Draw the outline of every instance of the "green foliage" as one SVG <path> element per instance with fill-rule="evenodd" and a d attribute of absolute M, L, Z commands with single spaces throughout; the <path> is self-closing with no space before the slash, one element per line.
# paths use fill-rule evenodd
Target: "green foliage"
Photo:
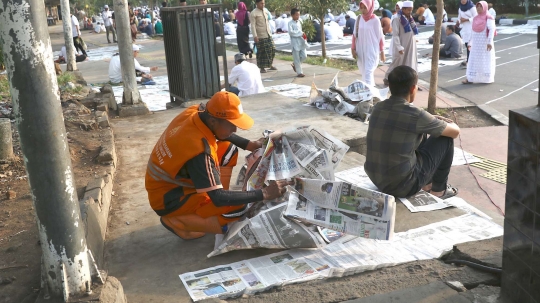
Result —
<path fill-rule="evenodd" d="M 302 29 L 304 33 L 305 33 L 309 40 L 313 39 L 316 33 L 316 31 L 312 21 L 313 19 L 313 17 L 311 16 L 307 19 L 303 20 L 302 25 Z"/>
<path fill-rule="evenodd" d="M 8 79 L 6 75 L 0 75 L 0 96 L 2 96 L 2 97 L 10 94 L 9 89 L 9 83 Z"/>

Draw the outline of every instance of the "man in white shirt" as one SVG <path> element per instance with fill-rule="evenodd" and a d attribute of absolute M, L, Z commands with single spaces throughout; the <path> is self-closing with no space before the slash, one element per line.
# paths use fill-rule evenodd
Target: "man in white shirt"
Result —
<path fill-rule="evenodd" d="M 94 32 L 98 34 L 101 32 L 106 30 L 104 26 L 104 25 L 99 22 L 97 22 L 96 26 L 94 28 Z"/>
<path fill-rule="evenodd" d="M 423 4 L 425 10 L 422 16 L 421 22 L 419 23 L 426 25 L 434 25 L 435 23 L 435 19 L 434 15 L 427 4 Z"/>
<path fill-rule="evenodd" d="M 157 71 L 159 67 L 145 67 L 140 65 L 136 58 L 138 55 L 140 48 L 136 45 L 132 45 L 135 68 L 136 73 L 141 75 L 142 78 L 140 83 L 148 85 L 151 84 L 153 78 L 149 73 L 152 71 Z M 120 58 L 119 54 L 115 54 L 112 58 L 110 62 L 109 69 L 109 76 L 110 82 L 114 84 L 123 82 L 122 76 L 122 72 Z"/>
<path fill-rule="evenodd" d="M 284 14 L 275 20 L 276 24 L 276 32 L 278 33 L 282 33 L 287 32 L 288 28 L 288 19 L 286 14 Z"/>
<path fill-rule="evenodd" d="M 496 12 L 493 7 L 493 3 L 488 3 L 488 7 L 489 7 L 488 13 L 495 19 L 496 19 Z"/>
<path fill-rule="evenodd" d="M 88 56 L 81 42 L 82 40 L 78 38 L 81 36 L 78 19 L 72 14 L 71 15 L 72 31 L 72 35 L 74 43 L 76 50 L 82 52 L 86 57 Z"/>
<path fill-rule="evenodd" d="M 228 78 L 230 86 L 227 91 L 231 92 L 241 97 L 255 94 L 264 93 L 265 91 L 258 66 L 249 62 L 245 61 L 246 59 L 244 53 L 239 53 L 235 55 L 235 62 L 236 66 L 232 69 L 231 73 Z M 237 86 L 232 86 L 236 83 L 237 81 Z M 225 88 L 224 84 L 221 88 Z"/>
<path fill-rule="evenodd" d="M 66 63 L 67 53 L 66 48 L 64 45 L 61 49 L 60 54 L 57 60 L 54 61 L 57 63 Z M 77 54 L 77 52 L 75 48 L 73 50 L 74 54 L 75 52 L 76 62 L 82 62 L 87 60 L 87 58 L 85 54 L 81 55 Z"/>
<path fill-rule="evenodd" d="M 108 42 L 109 43 L 111 43 L 109 36 L 109 33 L 112 32 L 113 38 L 113 42 L 117 44 L 116 31 L 113 25 L 112 13 L 109 9 L 108 5 L 104 5 L 104 11 L 102 12 L 102 16 L 103 20 L 106 30 L 106 34 Z"/>
<path fill-rule="evenodd" d="M 236 29 L 234 25 L 231 21 L 228 21 L 224 23 L 224 34 L 227 35 L 236 35 Z"/>

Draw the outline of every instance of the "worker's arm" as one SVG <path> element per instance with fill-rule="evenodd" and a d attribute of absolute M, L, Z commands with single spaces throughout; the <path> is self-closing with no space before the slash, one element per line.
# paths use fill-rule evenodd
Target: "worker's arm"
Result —
<path fill-rule="evenodd" d="M 219 207 L 226 206 L 236 206 L 264 200 L 269 200 L 274 199 L 282 195 L 286 189 L 287 182 L 271 182 L 269 186 L 261 190 L 247 191 L 232 191 L 224 190 L 221 184 L 219 169 L 217 167 L 212 156 L 205 152 L 189 160 L 185 165 L 187 172 L 195 187 L 197 193 L 207 193 L 214 204 Z M 182 179 L 184 176 L 180 176 Z"/>
<path fill-rule="evenodd" d="M 245 149 L 243 150 L 253 151 L 257 149 L 262 147 L 262 141 L 264 141 L 260 139 L 256 141 L 252 141 L 245 138 L 241 137 L 234 133 L 228 138 L 224 140 L 230 142 L 240 148 Z"/>

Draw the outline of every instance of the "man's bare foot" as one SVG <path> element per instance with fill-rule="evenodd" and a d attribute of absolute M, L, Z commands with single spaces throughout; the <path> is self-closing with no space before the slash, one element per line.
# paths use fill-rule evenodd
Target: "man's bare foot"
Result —
<path fill-rule="evenodd" d="M 430 192 L 432 187 L 432 183 L 428 183 L 430 184 L 426 184 L 423 188 L 422 186 L 422 190 L 426 192 Z"/>
<path fill-rule="evenodd" d="M 436 192 L 432 191 L 430 193 L 435 196 L 440 198 L 441 197 L 444 195 L 445 191 Z"/>
<path fill-rule="evenodd" d="M 192 232 L 186 231 L 176 230 L 176 234 L 181 238 L 185 240 L 190 240 L 200 238 L 204 236 L 206 234 L 203 232 Z"/>

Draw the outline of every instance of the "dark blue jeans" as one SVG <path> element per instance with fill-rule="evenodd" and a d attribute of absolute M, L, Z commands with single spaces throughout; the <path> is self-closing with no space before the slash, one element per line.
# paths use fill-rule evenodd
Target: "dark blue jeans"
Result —
<path fill-rule="evenodd" d="M 449 175 L 453 159 L 454 147 L 454 141 L 452 138 L 443 136 L 437 137 L 430 136 L 429 138 L 421 143 L 417 150 L 417 162 L 415 167 L 417 178 L 417 185 L 409 192 L 408 196 L 411 196 L 417 193 L 421 188 L 430 183 L 432 183 L 432 191 L 439 192 L 443 191 L 447 188 L 448 175 Z"/>
<path fill-rule="evenodd" d="M 240 92 L 240 90 L 236 87 L 234 86 L 230 86 L 227 90 L 229 92 L 236 94 L 238 96 Z"/>

